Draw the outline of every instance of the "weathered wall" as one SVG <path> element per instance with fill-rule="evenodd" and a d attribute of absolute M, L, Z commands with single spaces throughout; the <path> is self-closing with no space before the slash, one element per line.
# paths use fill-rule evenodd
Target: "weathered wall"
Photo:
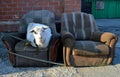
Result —
<path fill-rule="evenodd" d="M 81 9 L 81 0 L 0 0 L 0 31 L 17 31 L 19 27 L 19 21 L 23 15 L 24 14 L 32 10 L 39 10 L 44 9 L 49 10 L 53 12 L 54 12 L 56 18 L 60 18 L 60 17 L 63 12 L 67 12 L 80 11 Z"/>

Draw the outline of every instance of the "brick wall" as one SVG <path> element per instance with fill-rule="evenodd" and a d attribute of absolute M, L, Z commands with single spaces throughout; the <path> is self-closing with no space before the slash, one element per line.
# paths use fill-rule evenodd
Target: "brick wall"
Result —
<path fill-rule="evenodd" d="M 80 11 L 81 9 L 81 0 L 0 0 L 0 32 L 3 31 L 17 31 L 19 27 L 19 21 L 23 15 L 24 14 L 32 10 L 39 10 L 44 9 L 49 10 L 53 12 L 54 12 L 56 18 L 60 18 L 61 14 L 64 12 Z"/>
<path fill-rule="evenodd" d="M 81 11 L 81 0 L 64 0 L 64 12 L 72 12 L 75 11 L 73 12 L 77 11 Z"/>

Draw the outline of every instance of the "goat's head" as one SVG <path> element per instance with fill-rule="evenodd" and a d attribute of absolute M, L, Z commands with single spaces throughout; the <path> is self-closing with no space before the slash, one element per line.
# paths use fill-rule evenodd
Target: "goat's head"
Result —
<path fill-rule="evenodd" d="M 29 32 L 33 33 L 33 34 L 35 38 L 36 44 L 37 44 L 41 45 L 43 42 L 44 38 L 42 38 L 45 34 L 45 30 L 49 28 L 48 26 L 36 26 Z"/>
<path fill-rule="evenodd" d="M 40 35 L 47 29 L 48 29 L 48 26 L 35 26 L 30 32 L 37 35 L 37 34 Z"/>

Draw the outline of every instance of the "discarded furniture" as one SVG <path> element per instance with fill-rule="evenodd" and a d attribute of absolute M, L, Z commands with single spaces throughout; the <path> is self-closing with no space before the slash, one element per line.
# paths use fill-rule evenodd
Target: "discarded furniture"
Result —
<path fill-rule="evenodd" d="M 54 14 L 51 12 L 47 10 L 34 10 L 36 11 L 31 11 L 25 14 L 20 21 L 20 28 L 18 32 L 17 33 L 13 33 L 5 34 L 3 38 L 2 39 L 2 40 L 7 48 L 9 53 L 9 57 L 11 62 L 13 66 L 17 67 L 17 66 L 22 67 L 26 67 L 43 66 L 41 67 L 47 66 L 51 66 L 51 63 L 47 62 L 43 62 L 36 60 L 30 59 L 32 58 L 45 60 L 46 61 L 50 61 L 54 62 L 56 59 L 57 48 L 58 48 L 60 41 L 60 35 L 56 32 L 55 19 Z M 30 46 L 26 46 L 25 43 L 27 43 L 23 40 L 20 40 L 22 39 L 26 39 L 27 27 L 30 22 L 31 24 L 31 22 L 44 24 L 49 26 L 50 27 L 52 32 L 52 36 L 49 44 L 48 47 L 41 49 L 39 51 L 34 47 Z M 26 56 L 29 57 L 31 58 L 27 58 L 26 58 Z M 18 55 L 23 55 L 22 57 Z M 17 39 L 20 38 L 21 38 L 21 39 Z M 13 37 L 14 36 L 16 37 Z M 17 37 L 19 38 L 16 38 Z"/>
<path fill-rule="evenodd" d="M 118 39 L 118 38 L 115 34 L 108 32 L 101 32 L 99 31 L 94 18 L 91 14 L 89 14 L 81 12 L 73 12 L 71 13 L 66 13 L 62 14 L 61 23 L 61 38 L 63 45 L 63 54 L 64 62 L 66 66 L 97 66 L 106 65 L 111 63 L 114 57 L 115 49 L 115 45 Z"/>

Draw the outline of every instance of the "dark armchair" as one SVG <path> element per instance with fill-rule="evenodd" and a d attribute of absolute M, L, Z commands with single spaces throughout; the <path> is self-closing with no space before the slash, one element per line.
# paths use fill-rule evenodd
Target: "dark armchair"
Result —
<path fill-rule="evenodd" d="M 108 32 L 100 32 L 97 27 L 96 24 L 94 17 L 90 14 L 79 12 L 73 12 L 71 13 L 65 13 L 62 15 L 61 22 L 61 34 L 63 46 L 63 54 L 64 62 L 66 66 L 95 66 L 106 65 L 111 63 L 114 57 L 115 49 L 115 45 L 118 39 L 118 38 L 115 34 Z"/>
<path fill-rule="evenodd" d="M 22 55 L 34 58 L 41 59 L 49 61 L 54 61 L 56 60 L 56 56 L 57 50 L 59 44 L 60 38 L 59 40 L 60 36 L 56 31 L 55 20 L 54 14 L 51 12 L 47 10 L 39 10 L 35 11 L 31 11 L 24 15 L 21 20 L 20 23 L 20 28 L 18 32 L 17 33 L 13 33 L 5 34 L 3 38 L 2 39 L 2 40 L 7 48 L 8 50 L 8 52 L 12 52 Z M 25 45 L 25 41 L 22 41 L 13 37 L 9 36 L 10 35 L 21 38 L 22 39 L 26 39 L 27 27 L 29 23 L 31 23 L 32 22 L 39 23 L 47 25 L 51 28 L 52 34 L 52 36 L 49 44 L 47 48 L 41 49 L 39 50 L 41 51 L 37 51 L 37 49 L 31 46 L 27 46 Z M 48 66 L 51 64 L 42 62 L 35 61 L 21 57 L 17 56 L 13 54 L 9 53 L 9 57 L 11 62 L 13 66 L 28 66 L 26 67 L 31 66 Z"/>

